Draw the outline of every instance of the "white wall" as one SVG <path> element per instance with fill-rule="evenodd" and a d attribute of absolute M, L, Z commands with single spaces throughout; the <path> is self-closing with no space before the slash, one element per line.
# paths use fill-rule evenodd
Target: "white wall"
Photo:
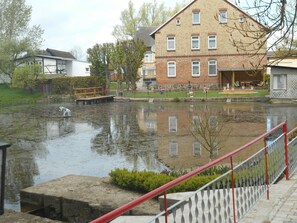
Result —
<path fill-rule="evenodd" d="M 68 75 L 70 76 L 90 76 L 90 63 L 81 61 L 73 60 L 72 63 L 72 73 Z"/>
<path fill-rule="evenodd" d="M 47 74 L 56 74 L 56 60 L 54 59 L 44 58 L 44 73 Z"/>

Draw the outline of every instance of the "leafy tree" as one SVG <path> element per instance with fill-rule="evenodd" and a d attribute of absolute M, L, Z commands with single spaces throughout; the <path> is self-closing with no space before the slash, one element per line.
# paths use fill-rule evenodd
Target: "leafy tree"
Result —
<path fill-rule="evenodd" d="M 122 25 L 116 25 L 112 33 L 118 40 L 125 39 L 130 38 L 128 37 L 133 37 L 139 25 L 139 18 L 137 18 L 136 12 L 133 2 L 130 0 L 128 4 L 128 8 L 121 12 L 121 16 L 120 18 Z"/>
<path fill-rule="evenodd" d="M 164 3 L 158 4 L 157 0 L 150 3 L 144 3 L 140 8 L 138 13 L 136 13 L 136 10 L 132 1 L 130 0 L 128 6 L 128 8 L 122 11 L 120 19 L 121 20 L 121 24 L 114 27 L 114 29 L 112 33 L 115 38 L 119 40 L 123 40 L 133 38 L 139 26 L 156 26 L 160 25 L 165 22 L 174 14 L 181 9 L 185 2 L 181 3 L 177 3 L 173 9 L 167 9 L 164 5 Z"/>
<path fill-rule="evenodd" d="M 121 46 L 121 44 L 122 43 L 118 42 L 117 43 L 113 45 L 111 52 L 111 66 L 116 72 L 117 87 L 117 91 L 123 91 L 123 79 L 124 81 L 123 71 L 122 67 L 124 66 L 124 61 L 125 57 L 124 52 Z"/>
<path fill-rule="evenodd" d="M 131 85 L 132 90 L 136 90 L 136 83 L 139 79 L 138 72 L 138 70 L 141 66 L 143 62 L 144 54 L 146 51 L 146 47 L 142 40 L 136 39 L 132 39 L 134 40 L 125 41 L 122 43 L 124 54 L 125 52 L 125 59 L 126 67 L 125 65 L 126 71 L 126 83 L 128 83 L 128 89 L 130 83 Z"/>
<path fill-rule="evenodd" d="M 99 76 L 104 74 L 104 65 L 101 56 L 100 46 L 98 43 L 91 48 L 90 47 L 87 51 L 88 56 L 88 60 L 91 64 L 90 68 L 90 72 L 91 76 Z"/>
<path fill-rule="evenodd" d="M 17 66 L 24 62 L 19 59 L 25 55 L 33 55 L 35 50 L 40 46 L 43 40 L 42 39 L 43 30 L 38 26 L 29 27 L 29 22 L 31 18 L 31 14 L 32 10 L 31 6 L 27 6 L 25 3 L 25 0 L 0 0 L 0 72 L 7 75 L 12 79 L 12 74 Z"/>
<path fill-rule="evenodd" d="M 43 73 L 42 75 L 42 69 L 39 65 L 35 64 L 33 65 L 28 65 L 17 67 L 12 75 L 12 86 L 15 87 L 28 89 L 32 94 L 33 91 L 39 83 L 43 81 L 45 77 Z"/>
<path fill-rule="evenodd" d="M 109 71 L 110 65 L 111 55 L 113 44 L 114 43 L 104 43 L 102 44 L 96 44 L 92 47 L 94 48 L 89 48 L 87 51 L 88 55 L 88 59 L 91 64 L 91 75 L 104 75 L 106 79 L 106 86 L 109 86 L 110 80 L 110 75 Z"/>
<path fill-rule="evenodd" d="M 164 3 L 162 3 L 159 5 L 158 5 L 156 0 L 153 0 L 155 1 L 149 3 L 145 3 L 140 7 L 139 14 L 139 22 L 140 22 L 142 26 L 156 26 L 161 24 L 165 22 L 168 18 L 168 14 L 164 5 Z"/>
<path fill-rule="evenodd" d="M 133 40 L 128 40 L 121 42 L 120 46 L 121 46 L 123 54 L 124 54 L 123 66 L 122 68 L 124 71 L 126 84 L 128 89 L 136 90 L 136 83 L 139 79 L 138 70 L 141 66 L 143 62 L 144 54 L 146 51 L 146 47 L 143 41 L 139 39 L 131 39 Z"/>

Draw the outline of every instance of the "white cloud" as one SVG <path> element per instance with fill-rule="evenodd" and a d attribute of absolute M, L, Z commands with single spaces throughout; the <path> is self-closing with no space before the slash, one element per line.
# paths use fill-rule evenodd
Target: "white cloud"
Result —
<path fill-rule="evenodd" d="M 115 40 L 111 34 L 114 26 L 120 23 L 119 19 L 122 11 L 128 7 L 129 0 L 52 0 L 48 1 L 42 0 L 26 0 L 26 4 L 32 6 L 32 10 L 31 25 L 40 25 L 44 31 L 44 35 L 43 37 L 45 40 L 42 47 L 68 51 L 75 47 L 80 47 L 85 52 L 90 47 L 97 43 L 114 42 Z M 182 0 L 165 0 L 164 2 L 166 6 L 173 7 L 176 2 L 182 2 Z M 153 0 L 133 0 L 136 9 L 145 2 L 149 2 Z"/>

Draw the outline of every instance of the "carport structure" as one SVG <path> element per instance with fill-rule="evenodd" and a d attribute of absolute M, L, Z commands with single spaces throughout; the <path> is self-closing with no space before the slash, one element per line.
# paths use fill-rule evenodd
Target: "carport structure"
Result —
<path fill-rule="evenodd" d="M 265 69 L 261 68 L 253 68 L 249 69 L 242 67 L 240 68 L 220 68 L 218 69 L 220 82 L 220 86 L 224 87 L 227 86 L 236 88 L 237 87 L 242 87 L 257 86 L 264 82 L 265 74 Z"/>

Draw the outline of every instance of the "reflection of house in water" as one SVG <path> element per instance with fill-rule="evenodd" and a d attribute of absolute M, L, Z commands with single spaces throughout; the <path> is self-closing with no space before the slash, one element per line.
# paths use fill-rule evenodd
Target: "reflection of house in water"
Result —
<path fill-rule="evenodd" d="M 139 127 L 142 131 L 150 133 L 156 133 L 157 129 L 157 113 L 154 111 L 147 109 L 149 110 L 145 110 L 145 108 L 141 108 L 138 112 L 137 116 L 138 122 Z"/>
<path fill-rule="evenodd" d="M 276 107 L 272 106 L 267 108 L 267 130 L 269 130 L 279 124 L 284 121 L 287 121 L 288 129 L 289 130 L 290 130 L 297 126 L 296 106 L 297 105 L 292 105 L 290 106 L 286 105 L 286 109 L 285 110 L 281 107 Z"/>
<path fill-rule="evenodd" d="M 70 133 L 74 133 L 81 132 L 94 129 L 90 124 L 86 123 L 76 123 L 72 121 L 69 119 L 64 118 L 57 121 L 48 121 L 46 125 L 46 130 L 47 138 L 54 138 L 69 134 Z"/>
<path fill-rule="evenodd" d="M 297 126 L 296 106 L 292 105 L 286 107 L 286 110 L 280 107 L 269 107 L 267 110 L 267 131 L 271 130 L 273 128 L 284 121 L 288 122 L 287 123 L 287 127 L 288 131 L 289 131 Z M 279 130 L 269 136 L 269 140 L 267 141 L 272 141 L 278 137 L 282 132 L 283 131 Z"/>
<path fill-rule="evenodd" d="M 249 104 L 231 104 L 227 104 L 222 108 L 220 105 L 217 109 L 214 105 L 207 107 L 207 104 L 201 105 L 191 104 L 187 107 L 179 107 L 174 110 L 170 109 L 165 109 L 157 111 L 157 123 L 158 157 L 163 163 L 171 168 L 178 169 L 187 169 L 199 166 L 209 162 L 211 158 L 216 158 L 228 153 L 254 139 L 265 132 L 266 128 L 265 118 L 264 118 L 262 109 L 258 112 L 263 114 L 261 116 L 253 115 L 251 111 L 255 112 L 254 110 L 254 106 Z M 212 113 L 208 118 L 209 125 L 218 125 L 218 122 L 223 122 L 219 125 L 223 125 L 220 141 L 222 144 L 220 151 L 214 148 L 211 155 L 209 151 L 205 150 L 197 138 L 192 136 L 191 129 L 196 120 L 205 118 L 203 114 L 206 108 Z M 252 152 L 252 148 L 244 152 L 235 160 L 242 160 Z M 264 142 L 261 142 L 261 146 L 257 148 L 262 148 Z M 230 162 L 228 159 L 226 162 Z"/>

